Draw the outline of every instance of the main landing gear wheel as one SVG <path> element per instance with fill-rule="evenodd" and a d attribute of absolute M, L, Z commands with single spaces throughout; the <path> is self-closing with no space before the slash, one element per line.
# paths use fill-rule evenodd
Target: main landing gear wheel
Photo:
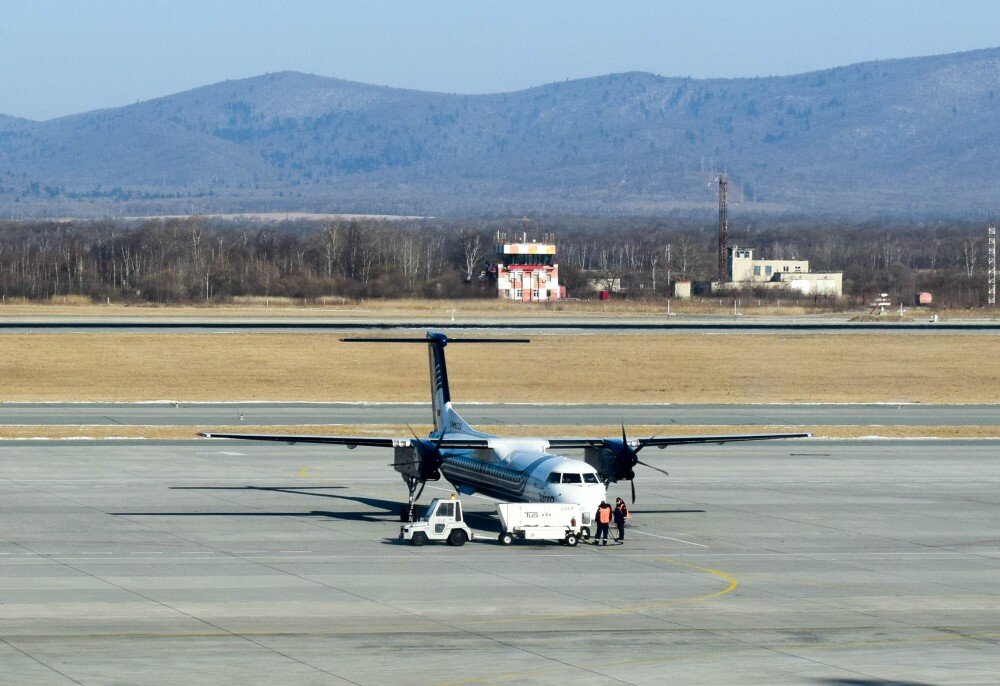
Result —
<path fill-rule="evenodd" d="M 577 545 L 578 541 L 577 536 L 573 533 L 569 533 L 564 540 L 565 544 L 572 547 Z"/>
<path fill-rule="evenodd" d="M 428 540 L 427 535 L 423 532 L 415 532 L 410 540 L 411 545 L 416 546 L 422 546 L 426 544 Z"/>
<path fill-rule="evenodd" d="M 464 545 L 467 539 L 467 536 L 464 530 L 459 529 L 455 529 L 448 535 L 447 543 L 452 546 L 459 547 Z"/>
<path fill-rule="evenodd" d="M 500 544 L 505 546 L 513 544 L 514 539 L 513 534 L 506 532 L 499 535 L 498 539 Z"/>
<path fill-rule="evenodd" d="M 408 494 L 408 502 L 401 507 L 400 514 L 400 522 L 411 522 L 416 521 L 416 503 L 425 487 L 426 482 L 409 476 L 404 475 L 403 479 L 407 486 Z"/>

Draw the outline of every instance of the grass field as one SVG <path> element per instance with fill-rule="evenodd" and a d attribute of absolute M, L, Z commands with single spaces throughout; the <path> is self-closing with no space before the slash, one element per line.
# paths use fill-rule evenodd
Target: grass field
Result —
<path fill-rule="evenodd" d="M 585 316 L 598 318 L 666 314 L 666 302 L 641 300 L 617 300 L 604 302 L 593 299 L 529 304 L 491 299 L 412 299 L 352 301 L 339 298 L 328 298 L 306 303 L 288 298 L 243 298 L 229 304 L 207 306 L 92 304 L 85 299 L 72 297 L 58 298 L 47 303 L 9 301 L 0 307 L 0 316 L 19 317 L 124 317 L 161 318 L 178 317 L 211 318 L 246 317 L 259 318 L 327 317 L 346 318 L 450 319 L 453 313 L 458 317 L 495 317 L 519 319 L 543 316 L 556 318 Z M 683 314 L 732 314 L 732 302 L 671 301 L 671 311 Z M 741 309 L 742 313 L 773 316 L 817 313 L 823 310 L 791 304 L 782 307 L 769 303 L 758 305 L 747 303 Z"/>
<path fill-rule="evenodd" d="M 645 334 L 535 335 L 530 346 L 469 345 L 449 347 L 449 369 L 455 401 L 514 402 L 660 403 L 869 402 L 1000 403 L 1000 335 L 809 334 Z M 150 334 L 120 333 L 0 334 L 0 401 L 274 400 L 351 401 L 425 401 L 428 397 L 426 350 L 421 346 L 342 344 L 335 335 L 306 333 Z"/>
<path fill-rule="evenodd" d="M 95 304 L 79 296 L 61 296 L 45 302 L 6 300 L 0 307 L 0 317 L 52 317 L 71 318 L 116 317 L 167 318 L 171 317 L 216 318 L 241 317 L 254 318 L 325 317 L 348 318 L 431 319 L 448 320 L 454 312 L 457 319 L 481 317 L 518 319 L 544 316 L 553 318 L 568 317 L 604 318 L 666 315 L 666 302 L 661 300 L 613 300 L 606 302 L 590 299 L 529 304 L 488 299 L 445 300 L 441 299 L 407 299 L 354 301 L 332 297 L 313 302 L 304 302 L 288 298 L 246 297 L 228 304 L 203 306 Z M 819 308 L 789 300 L 783 303 L 741 297 L 738 310 L 745 316 L 797 316 L 829 312 L 830 308 Z M 671 311 L 679 315 L 727 315 L 733 313 L 733 300 L 674 300 L 670 304 Z M 985 318 L 1000 319 L 999 310 L 949 310 L 935 309 L 934 313 L 945 319 Z M 919 319 L 933 312 L 910 307 L 907 315 Z M 846 318 L 866 312 L 863 307 L 839 313 Z"/>

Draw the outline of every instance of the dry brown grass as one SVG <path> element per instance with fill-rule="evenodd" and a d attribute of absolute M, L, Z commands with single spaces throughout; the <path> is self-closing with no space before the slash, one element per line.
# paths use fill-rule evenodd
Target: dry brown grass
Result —
<path fill-rule="evenodd" d="M 605 318 L 666 315 L 665 301 L 633 300 L 599 301 L 595 299 L 566 300 L 548 304 L 511 302 L 492 299 L 378 299 L 357 301 L 331 296 L 308 302 L 290 298 L 257 296 L 236 298 L 230 303 L 221 305 L 96 304 L 81 296 L 57 296 L 48 301 L 42 302 L 8 298 L 0 307 L 0 317 L 100 318 L 105 317 L 160 318 L 266 318 L 321 317 L 344 319 L 448 320 L 454 312 L 458 321 L 484 317 L 503 319 L 580 317 Z M 829 313 L 831 309 L 791 303 L 782 304 L 741 297 L 739 309 L 742 315 L 776 317 Z M 936 313 L 944 320 L 979 319 L 1000 320 L 1000 310 L 978 309 L 945 310 L 941 309 L 907 308 L 907 319 L 922 321 Z M 728 315 L 733 313 L 732 300 L 674 300 L 670 304 L 671 312 L 681 315 Z M 866 314 L 867 310 L 861 308 L 837 314 L 843 319 Z M 889 321 L 888 315 L 878 321 Z"/>
<path fill-rule="evenodd" d="M 489 299 L 455 300 L 400 299 L 355 301 L 333 296 L 306 302 L 292 298 L 255 296 L 237 298 L 225 305 L 96 304 L 81 296 L 58 296 L 43 302 L 8 298 L 0 307 L 0 317 L 102 318 L 120 317 L 141 318 L 284 318 L 299 317 L 341 319 L 367 319 L 418 321 L 449 321 L 453 312 L 457 321 L 481 318 L 525 319 L 582 317 L 592 319 L 632 317 L 654 317 L 666 321 L 666 303 L 662 301 L 636 300 L 565 300 L 554 303 L 523 303 Z M 741 298 L 739 311 L 745 317 L 770 317 L 797 316 L 829 313 L 830 309 L 797 304 Z M 957 310 L 908 308 L 904 320 L 921 322 L 936 313 L 942 320 L 971 319 L 1000 320 L 1000 309 Z M 729 315 L 733 313 L 732 301 L 695 300 L 670 300 L 670 311 L 678 315 Z M 865 308 L 839 312 L 836 316 L 844 320 L 868 314 Z M 888 314 L 876 321 L 891 321 Z"/>
<path fill-rule="evenodd" d="M 457 319 L 480 317 L 521 319 L 535 317 L 581 317 L 606 318 L 648 315 L 666 315 L 666 303 L 657 301 L 631 300 L 569 300 L 545 304 L 512 302 L 490 299 L 439 300 L 413 299 L 351 301 L 334 297 L 306 303 L 291 298 L 275 297 L 246 297 L 225 305 L 185 306 L 146 304 L 141 305 L 93 304 L 77 296 L 59 296 L 46 303 L 10 300 L 0 307 L 0 316 L 17 317 L 146 317 L 159 318 L 170 317 L 219 318 L 242 317 L 265 318 L 311 317 L 417 319 L 448 320 L 454 312 Z M 818 313 L 824 310 L 797 305 L 780 306 L 768 303 L 757 305 L 745 301 L 740 310 L 744 315 L 767 316 L 788 316 Z M 671 300 L 671 311 L 678 314 L 732 314 L 732 303 L 696 300 L 688 301 Z"/>
<path fill-rule="evenodd" d="M 517 402 L 666 403 L 845 402 L 997 403 L 1000 399 L 1000 335 L 803 334 L 645 334 L 535 335 L 533 344 L 522 346 L 458 345 L 448 348 L 453 395 L 457 401 Z M 0 401 L 274 400 L 351 401 L 424 401 L 428 398 L 426 350 L 422 346 L 343 344 L 332 334 L 290 333 L 174 334 L 84 333 L 76 334 L 0 334 Z"/>
<path fill-rule="evenodd" d="M 297 435 L 395 436 L 405 438 L 411 435 L 408 426 L 395 424 L 384 425 L 260 426 L 247 425 L 194 427 L 182 426 L 34 425 L 0 426 L 0 440 L 45 438 L 50 439 L 86 438 L 91 439 L 137 438 L 173 440 L 184 439 L 197 439 L 200 431 L 224 433 L 263 433 Z M 632 436 L 708 435 L 789 432 L 808 432 L 819 438 L 924 438 L 929 437 L 945 439 L 968 438 L 1000 439 L 1000 426 L 771 426 L 735 425 L 686 426 L 672 425 L 668 427 L 633 425 L 628 429 Z M 550 436 L 616 436 L 621 431 L 618 425 L 577 426 L 571 425 L 526 426 L 489 425 L 476 427 L 488 432 L 511 437 Z M 426 435 L 430 426 L 414 426 L 413 430 L 419 435 Z"/>

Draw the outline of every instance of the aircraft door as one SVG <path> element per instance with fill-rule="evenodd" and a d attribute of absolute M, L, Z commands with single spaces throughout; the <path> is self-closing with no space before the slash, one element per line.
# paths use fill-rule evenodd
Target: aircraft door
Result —
<path fill-rule="evenodd" d="M 455 515 L 455 503 L 451 502 L 441 502 L 438 506 L 432 518 L 431 523 L 435 534 L 442 534 L 450 523 L 454 521 Z"/>

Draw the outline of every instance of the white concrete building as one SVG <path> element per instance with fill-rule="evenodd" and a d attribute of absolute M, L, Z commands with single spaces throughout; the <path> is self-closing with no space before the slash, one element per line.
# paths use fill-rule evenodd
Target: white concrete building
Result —
<path fill-rule="evenodd" d="M 719 286 L 723 289 L 754 287 L 787 289 L 810 295 L 824 295 L 838 297 L 842 296 L 842 272 L 811 272 L 808 260 L 776 259 L 754 259 L 752 249 L 733 246 L 727 250 L 728 281 Z"/>

